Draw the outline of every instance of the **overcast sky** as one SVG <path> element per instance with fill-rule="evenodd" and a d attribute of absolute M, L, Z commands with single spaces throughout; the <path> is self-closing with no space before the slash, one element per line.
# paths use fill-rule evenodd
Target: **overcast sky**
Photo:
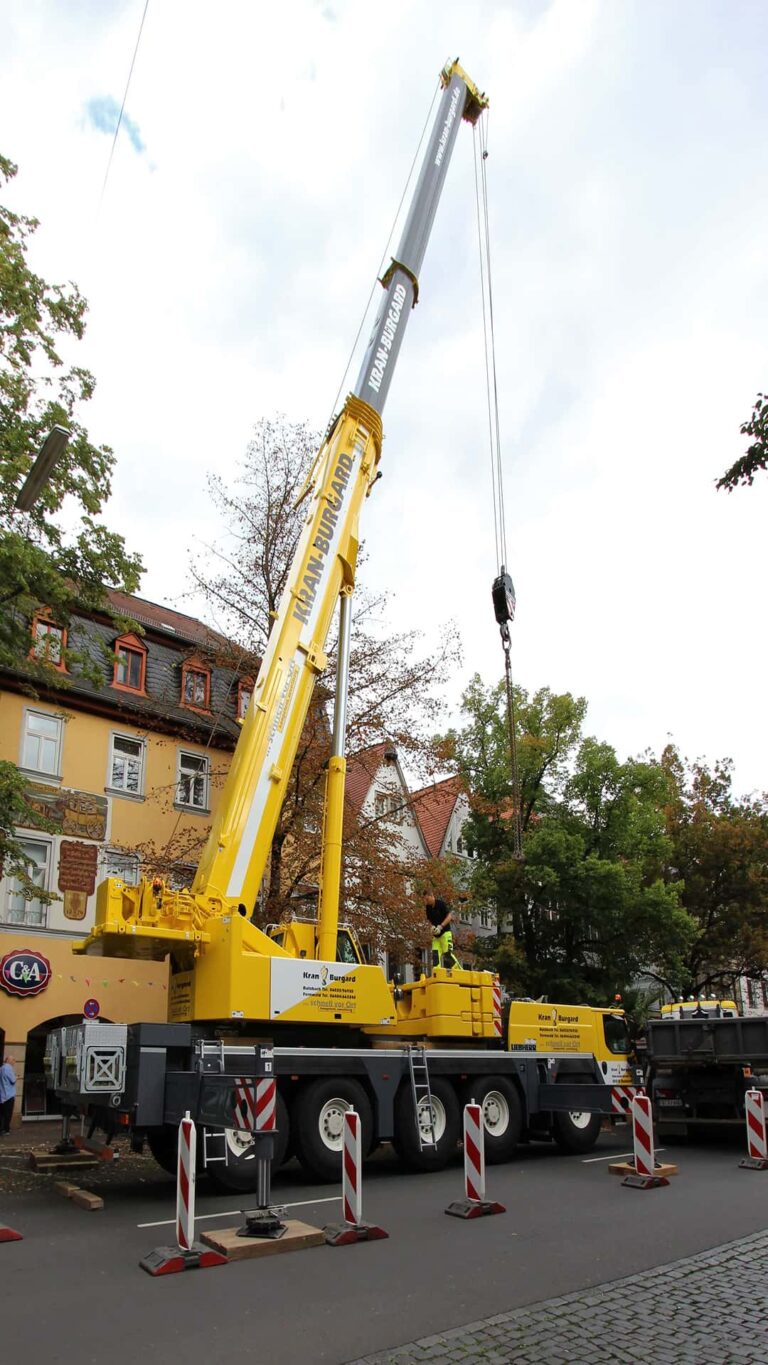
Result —
<path fill-rule="evenodd" d="M 768 381 L 767 5 L 761 0 L 390 0 L 384 8 L 351 0 L 219 0 L 151 0 L 106 188 L 101 191 L 145 0 L 6 0 L 0 9 L 0 149 L 21 167 L 6 202 L 41 219 L 32 264 L 50 280 L 75 279 L 90 302 L 88 331 L 76 357 L 97 375 L 97 394 L 82 414 L 93 440 L 112 444 L 119 460 L 109 519 L 146 558 L 142 595 L 195 613 L 201 605 L 186 596 L 188 551 L 222 536 L 205 489 L 208 470 L 234 476 L 256 420 L 279 413 L 323 427 L 329 417 L 443 62 L 456 56 L 490 98 L 488 162 L 501 423 L 510 564 L 519 599 L 512 660 L 518 682 L 587 696 L 589 730 L 625 756 L 675 740 L 687 756 L 734 757 L 739 791 L 768 788 L 768 727 L 765 722 L 767 478 L 734 494 L 715 493 L 714 480 L 746 447 L 738 429 Z M 455 620 L 463 637 L 466 668 L 449 686 L 454 699 L 473 670 L 490 682 L 502 674 L 502 657 L 489 594 L 496 568 L 485 414 L 471 129 L 459 136 L 385 418 L 384 476 L 364 514 L 368 584 L 392 591 L 391 624 L 398 629 Z"/>

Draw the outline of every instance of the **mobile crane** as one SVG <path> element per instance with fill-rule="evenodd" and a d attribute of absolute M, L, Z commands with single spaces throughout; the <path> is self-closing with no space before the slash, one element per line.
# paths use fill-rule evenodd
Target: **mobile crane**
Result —
<path fill-rule="evenodd" d="M 353 1104 L 361 1115 L 364 1148 L 390 1138 L 409 1162 L 425 1170 L 445 1164 L 457 1142 L 461 1098 L 470 1093 L 484 1106 L 489 1161 L 507 1158 L 523 1133 L 553 1134 L 564 1146 L 584 1151 L 597 1139 L 602 1115 L 612 1113 L 612 1089 L 633 1083 L 622 1014 L 577 1008 L 525 1006 L 511 1011 L 505 1048 L 498 983 L 490 972 L 441 967 L 414 983 L 391 985 L 378 965 L 365 964 L 352 932 L 338 923 L 345 771 L 345 737 L 351 606 L 358 552 L 360 511 L 378 478 L 382 441 L 381 417 L 411 311 L 418 299 L 419 273 L 460 122 L 476 123 L 488 102 L 457 62 L 441 72 L 442 95 L 397 253 L 380 281 L 385 290 L 355 387 L 329 431 L 306 480 L 304 526 L 206 847 L 190 889 L 174 890 L 157 878 L 134 887 L 112 877 L 99 886 L 94 928 L 75 952 L 171 961 L 167 1025 L 85 1023 L 50 1035 L 46 1062 L 52 1084 L 66 1106 L 87 1110 L 92 1126 L 128 1128 L 137 1147 L 146 1139 L 160 1163 L 172 1167 L 178 1119 L 188 1108 L 204 1129 L 203 1160 L 224 1186 L 250 1189 L 255 1173 L 250 1136 L 236 1123 L 236 1080 L 252 1076 L 259 1043 L 273 1045 L 278 1086 L 278 1163 L 291 1147 L 314 1176 L 333 1179 L 338 1173 L 343 1111 Z M 317 922 L 294 920 L 265 933 L 250 921 L 315 683 L 328 666 L 324 648 L 338 601 L 339 641 L 332 747 L 327 773 Z"/>

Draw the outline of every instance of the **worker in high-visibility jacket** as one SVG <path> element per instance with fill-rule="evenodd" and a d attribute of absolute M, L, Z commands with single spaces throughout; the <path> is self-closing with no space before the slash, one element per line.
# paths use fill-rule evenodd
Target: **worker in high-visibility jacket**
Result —
<path fill-rule="evenodd" d="M 424 900 L 426 917 L 432 927 L 431 951 L 433 968 L 440 966 L 451 968 L 459 965 L 453 951 L 453 936 L 450 927 L 452 919 L 452 911 L 445 901 L 430 891 L 425 894 Z"/>

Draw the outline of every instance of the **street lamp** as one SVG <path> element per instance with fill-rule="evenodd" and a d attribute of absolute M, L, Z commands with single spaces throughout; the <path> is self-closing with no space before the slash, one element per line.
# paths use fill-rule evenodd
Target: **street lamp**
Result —
<path fill-rule="evenodd" d="M 47 436 L 19 493 L 15 505 L 16 510 L 27 511 L 31 510 L 39 495 L 50 477 L 57 462 L 63 453 L 70 438 L 70 431 L 56 424 Z"/>

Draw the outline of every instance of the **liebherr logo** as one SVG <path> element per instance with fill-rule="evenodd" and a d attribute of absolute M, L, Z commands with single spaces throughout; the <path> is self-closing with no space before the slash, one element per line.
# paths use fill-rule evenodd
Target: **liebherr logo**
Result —
<path fill-rule="evenodd" d="M 455 120 L 457 108 L 460 96 L 460 87 L 457 86 L 452 97 L 451 102 L 444 126 L 440 137 L 434 162 L 435 166 L 440 167 L 444 154 L 451 128 Z"/>
<path fill-rule="evenodd" d="M 367 385 L 377 393 L 379 392 L 400 321 L 404 304 L 407 296 L 405 286 L 399 282 L 394 289 L 391 302 L 382 326 L 376 353 L 373 359 Z"/>

